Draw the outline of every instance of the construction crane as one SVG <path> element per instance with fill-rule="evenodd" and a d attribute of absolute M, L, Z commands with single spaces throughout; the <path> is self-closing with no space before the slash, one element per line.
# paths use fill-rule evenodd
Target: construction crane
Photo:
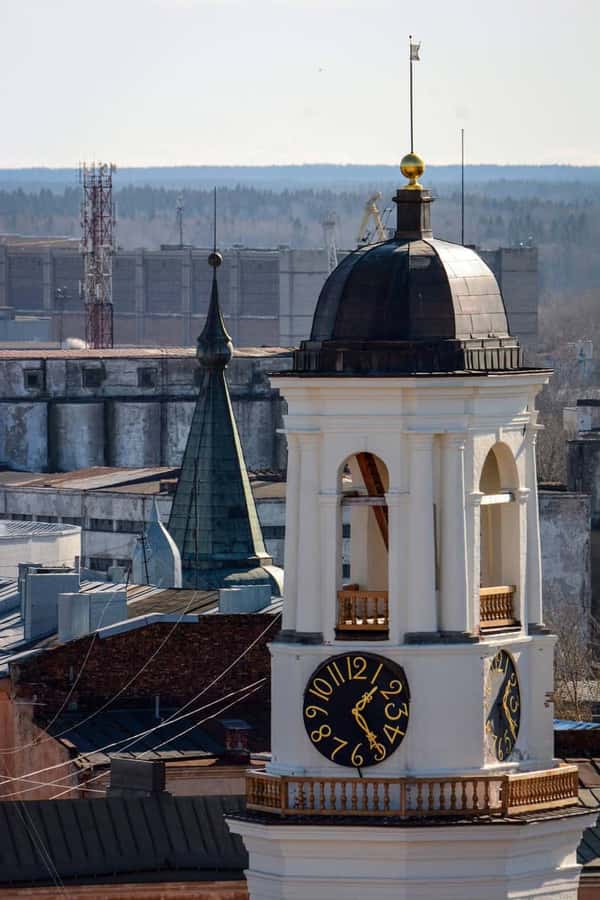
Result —
<path fill-rule="evenodd" d="M 335 211 L 330 211 L 325 217 L 322 222 L 324 234 L 326 253 L 327 251 L 327 269 L 329 275 L 337 266 L 338 262 L 335 231 L 337 223 L 337 217 Z"/>
<path fill-rule="evenodd" d="M 358 247 L 369 243 L 371 238 L 372 233 L 368 227 L 372 218 L 376 237 L 376 241 L 383 241 L 387 240 L 387 233 L 377 203 L 383 197 L 379 191 L 370 196 L 365 204 L 364 211 L 359 230 L 357 240 Z"/>

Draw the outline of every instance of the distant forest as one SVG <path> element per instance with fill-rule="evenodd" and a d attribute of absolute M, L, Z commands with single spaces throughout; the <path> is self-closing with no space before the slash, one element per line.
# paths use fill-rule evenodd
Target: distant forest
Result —
<path fill-rule="evenodd" d="M 550 166 L 534 167 L 468 166 L 465 178 L 465 241 L 488 249 L 525 245 L 538 247 L 540 279 L 539 344 L 542 353 L 537 362 L 554 366 L 556 374 L 540 397 L 539 405 L 546 428 L 538 438 L 539 475 L 544 479 L 565 479 L 564 435 L 562 429 L 562 408 L 583 396 L 600 396 L 600 168 Z M 336 242 L 340 249 L 354 248 L 366 198 L 378 190 L 383 194 L 379 206 L 388 225 L 393 225 L 392 195 L 403 180 L 396 166 L 324 166 L 272 167 L 200 167 L 124 169 L 114 175 L 118 244 L 125 249 L 178 243 L 176 209 L 180 194 L 183 201 L 184 243 L 204 247 L 210 246 L 212 231 L 212 188 L 218 187 L 218 243 L 222 248 L 236 244 L 259 248 L 287 245 L 296 249 L 324 246 L 323 221 L 333 210 L 336 218 Z M 79 236 L 80 191 L 75 170 L 0 170 L 0 233 Z M 434 233 L 442 239 L 460 240 L 460 170 L 457 166 L 429 167 L 423 179 L 436 198 L 433 211 Z M 584 337 L 594 342 L 594 364 L 584 370 L 578 361 L 576 342 Z"/>
<path fill-rule="evenodd" d="M 212 186 L 218 186 L 218 240 L 222 248 L 236 244 L 259 248 L 287 245 L 297 249 L 324 246 L 323 219 L 333 210 L 337 219 L 336 240 L 340 249 L 354 248 L 366 198 L 376 191 L 383 193 L 379 206 L 389 226 L 395 215 L 391 198 L 403 179 L 396 166 L 308 166 L 270 167 L 190 167 L 117 170 L 114 177 L 118 245 L 126 249 L 137 247 L 154 248 L 179 241 L 175 210 L 180 195 L 183 201 L 184 243 L 208 247 L 212 232 Z M 465 242 L 485 247 L 533 245 L 539 248 L 542 315 L 553 308 L 561 314 L 583 302 L 596 310 L 600 292 L 600 167 L 524 166 L 470 166 L 466 167 Z M 25 170 L 0 170 L 0 232 L 79 236 L 80 192 L 76 170 L 29 169 Z M 460 240 L 460 169 L 456 166 L 431 166 L 422 179 L 436 197 L 433 213 L 435 235 L 453 241 Z M 566 321 L 567 330 L 581 333 L 597 329 L 598 314 L 589 323 Z M 553 345 L 543 337 L 542 344 Z"/>

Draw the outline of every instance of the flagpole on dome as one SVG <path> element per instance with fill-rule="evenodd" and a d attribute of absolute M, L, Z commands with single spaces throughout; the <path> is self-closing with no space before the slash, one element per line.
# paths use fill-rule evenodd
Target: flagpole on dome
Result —
<path fill-rule="evenodd" d="M 420 43 L 413 43 L 412 35 L 409 35 L 409 55 L 410 77 L 410 143 L 411 147 L 410 152 L 414 154 L 414 127 L 413 104 L 413 61 L 420 61 L 419 53 Z"/>
<path fill-rule="evenodd" d="M 414 153 L 414 125 L 413 102 L 413 61 L 420 61 L 419 52 L 421 46 L 420 42 L 413 42 L 412 35 L 409 35 L 409 61 L 410 83 L 410 152 L 403 157 L 400 164 L 400 168 L 403 175 L 407 178 L 409 183 L 404 186 L 404 190 L 422 191 L 422 185 L 418 182 L 418 178 L 422 175 L 425 169 L 425 164 L 422 158 Z"/>

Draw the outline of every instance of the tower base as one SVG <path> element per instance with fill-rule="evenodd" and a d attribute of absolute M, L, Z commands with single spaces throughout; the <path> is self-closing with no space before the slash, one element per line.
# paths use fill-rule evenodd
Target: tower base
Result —
<path fill-rule="evenodd" d="M 594 822 L 597 814 L 571 808 L 536 819 L 532 816 L 491 821 L 439 823 L 369 824 L 318 823 L 296 824 L 262 818 L 227 819 L 231 832 L 241 834 L 249 854 L 247 877 L 250 900 L 500 900 L 504 898 L 576 900 L 580 869 L 575 855 L 583 830 Z"/>

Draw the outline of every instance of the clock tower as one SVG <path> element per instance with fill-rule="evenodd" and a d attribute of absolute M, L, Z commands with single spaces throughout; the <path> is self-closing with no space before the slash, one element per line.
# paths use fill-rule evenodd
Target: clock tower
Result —
<path fill-rule="evenodd" d="M 579 871 L 575 847 L 592 816 L 577 808 L 577 770 L 553 759 L 553 637 L 543 625 L 535 453 L 536 424 L 535 397 L 551 373 L 525 367 L 518 342 L 510 336 L 503 300 L 493 274 L 473 250 L 432 237 L 431 196 L 414 178 L 416 157 L 413 153 L 401 168 L 410 183 L 396 192 L 397 226 L 392 239 L 352 251 L 329 276 L 319 297 L 310 338 L 295 351 L 294 368 L 271 379 L 287 401 L 288 474 L 286 512 L 285 591 L 282 631 L 272 645 L 272 758 L 264 773 L 248 773 L 246 815 L 228 822 L 249 849 L 248 883 L 251 900 L 481 899 L 515 897 L 576 898 Z"/>

